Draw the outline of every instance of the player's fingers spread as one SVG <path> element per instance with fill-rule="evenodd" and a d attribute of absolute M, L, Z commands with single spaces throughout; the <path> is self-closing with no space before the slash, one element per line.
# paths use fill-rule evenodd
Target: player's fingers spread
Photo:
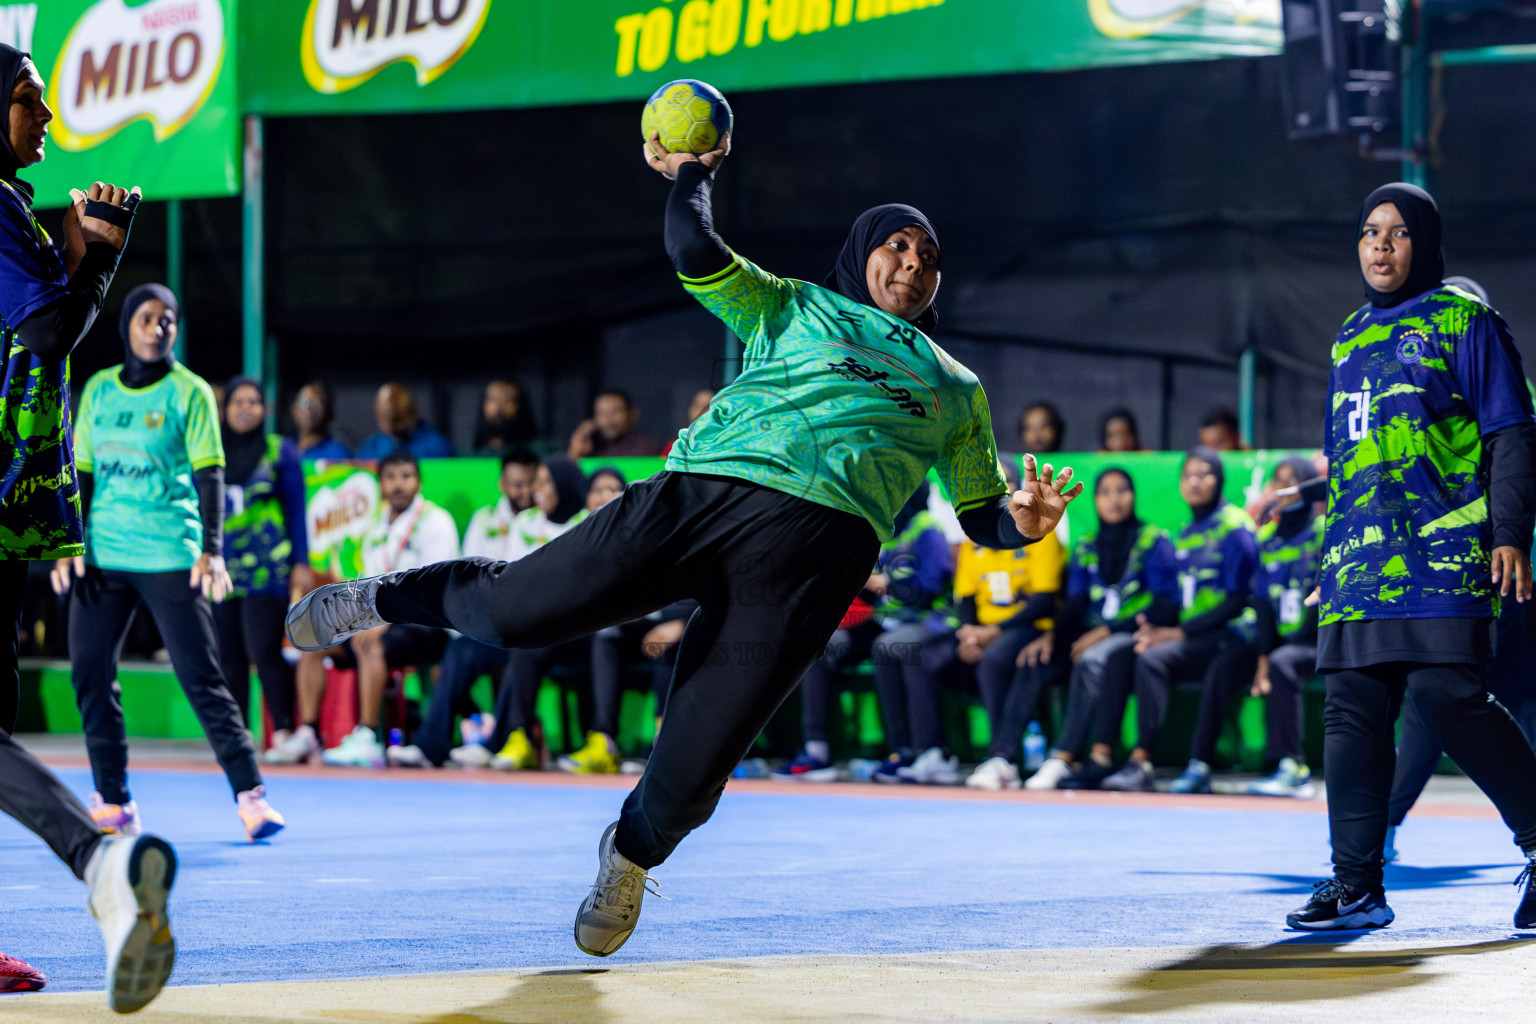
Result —
<path fill-rule="evenodd" d="M 1084 482 L 1079 482 L 1063 495 L 1068 501 L 1074 500 L 1084 492 L 1085 486 Z"/>
<path fill-rule="evenodd" d="M 1054 466 L 1050 463 L 1046 463 L 1041 467 L 1039 479 L 1042 484 L 1048 486 L 1052 484 L 1054 473 Z"/>
<path fill-rule="evenodd" d="M 1065 466 L 1056 478 L 1054 488 L 1058 493 L 1062 492 L 1070 483 L 1074 474 L 1073 469 Z"/>
<path fill-rule="evenodd" d="M 1023 478 L 1025 483 L 1028 484 L 1037 482 L 1037 469 L 1035 457 L 1030 454 L 1026 454 L 1023 458 Z"/>

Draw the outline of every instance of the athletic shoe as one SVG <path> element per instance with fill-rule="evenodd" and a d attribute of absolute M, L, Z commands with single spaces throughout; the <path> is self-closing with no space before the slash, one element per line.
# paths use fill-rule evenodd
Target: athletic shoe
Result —
<path fill-rule="evenodd" d="M 1102 764 L 1090 758 L 1081 763 L 1074 771 L 1059 782 L 1057 788 L 1065 790 L 1096 790 L 1101 788 L 1104 781 L 1114 773 L 1113 765 Z"/>
<path fill-rule="evenodd" d="M 619 768 L 618 750 L 613 740 L 605 734 L 597 731 L 590 731 L 587 736 L 587 742 L 582 748 L 568 755 L 561 756 L 556 763 L 561 771 L 579 774 L 610 774 L 618 772 Z"/>
<path fill-rule="evenodd" d="M 1533 856 L 1513 883 L 1517 887 L 1523 887 L 1520 901 L 1514 916 L 1515 928 L 1525 930 L 1536 929 L 1536 856 Z"/>
<path fill-rule="evenodd" d="M 1019 789 L 1021 785 L 1020 775 L 1016 766 L 1007 759 L 1000 756 L 994 756 L 981 763 L 965 780 L 965 785 L 969 788 L 996 791 L 1006 789 Z"/>
<path fill-rule="evenodd" d="M 492 751 L 482 743 L 473 743 L 454 748 L 449 753 L 449 758 L 452 763 L 465 767 L 491 767 L 494 755 Z"/>
<path fill-rule="evenodd" d="M 321 755 L 323 751 L 319 738 L 312 727 L 308 725 L 301 725 L 280 743 L 276 743 L 264 754 L 264 761 L 269 764 L 305 764 L 310 758 Z"/>
<path fill-rule="evenodd" d="M 1033 791 L 1053 790 L 1059 788 L 1062 781 L 1074 774 L 1071 765 L 1064 759 L 1053 757 L 1047 759 L 1023 784 L 1025 789 Z"/>
<path fill-rule="evenodd" d="M 1310 768 L 1289 756 L 1281 760 L 1275 773 L 1268 777 L 1250 782 L 1245 789 L 1248 795 L 1287 797 L 1302 799 L 1310 799 L 1316 795 L 1316 790 L 1311 781 Z"/>
<path fill-rule="evenodd" d="M 0 953 L 0 993 L 39 991 L 47 985 L 47 978 L 42 973 L 23 961 Z"/>
<path fill-rule="evenodd" d="M 289 640 L 297 650 L 312 652 L 327 650 L 338 645 L 359 632 L 385 624 L 374 607 L 379 586 L 394 574 L 320 586 L 303 597 L 290 608 L 286 620 L 286 630 Z"/>
<path fill-rule="evenodd" d="M 628 776 L 638 776 L 644 773 L 648 758 L 632 757 L 623 759 L 619 770 L 620 774 Z"/>
<path fill-rule="evenodd" d="M 542 764 L 538 750 L 532 743 L 525 728 L 520 728 L 513 731 L 500 751 L 491 759 L 491 767 L 502 771 L 541 770 Z"/>
<path fill-rule="evenodd" d="M 1170 786 L 1169 793 L 1211 793 L 1210 768 L 1208 764 L 1198 759 L 1191 759 L 1185 770 Z"/>
<path fill-rule="evenodd" d="M 782 781 L 811 782 L 834 782 L 839 780 L 839 771 L 831 762 L 815 758 L 802 748 L 793 760 L 779 766 L 773 770 L 770 777 L 775 780 Z"/>
<path fill-rule="evenodd" d="M 168 896 L 176 873 L 177 861 L 173 848 L 164 840 L 148 834 L 130 838 L 103 838 L 86 871 L 90 890 L 89 907 L 102 932 L 107 956 L 106 982 L 108 1007 L 119 1013 L 133 1013 L 155 999 L 172 972 L 176 946 L 171 933 L 167 911 Z"/>
<path fill-rule="evenodd" d="M 270 742 L 267 749 L 269 751 L 280 746 L 288 740 L 292 734 L 292 730 L 282 729 L 274 730 L 270 737 Z"/>
<path fill-rule="evenodd" d="M 886 784 L 901 784 L 907 781 L 899 773 L 902 769 L 907 768 L 914 762 L 913 755 L 897 752 L 889 755 L 886 759 L 874 772 L 872 777 L 875 782 Z"/>
<path fill-rule="evenodd" d="M 574 941 L 581 951 L 594 956 L 607 956 L 618 950 L 632 934 L 640 915 L 643 897 L 648 892 L 663 898 L 645 869 L 631 862 L 616 850 L 613 840 L 619 823 L 615 822 L 606 827 L 599 844 L 599 869 L 596 881 L 580 907 L 574 923 Z"/>
<path fill-rule="evenodd" d="M 253 843 L 271 836 L 282 830 L 286 824 L 282 816 L 271 807 L 264 798 L 265 789 L 263 785 L 258 785 L 254 789 L 237 794 L 237 810 L 246 830 L 249 842 Z"/>
<path fill-rule="evenodd" d="M 1099 787 L 1109 791 L 1130 792 L 1155 792 L 1154 777 L 1154 769 L 1149 761 L 1130 760 L 1119 770 L 1105 777 Z"/>
<path fill-rule="evenodd" d="M 432 767 L 431 763 L 417 745 L 391 745 L 386 750 L 386 760 L 391 766 L 404 767 L 423 768 Z"/>
<path fill-rule="evenodd" d="M 93 792 L 89 798 L 88 808 L 92 818 L 98 828 L 107 835 L 120 836 L 136 836 L 141 834 L 142 827 L 137 808 L 136 801 L 130 800 L 122 805 L 105 803 L 99 793 Z"/>
<path fill-rule="evenodd" d="M 1394 914 L 1386 901 L 1384 893 L 1351 888 L 1334 877 L 1314 884 L 1312 895 L 1306 904 L 1286 916 L 1288 927 L 1304 930 L 1360 929 L 1384 927 L 1394 921 Z"/>
<path fill-rule="evenodd" d="M 359 724 L 334 748 L 326 749 L 322 755 L 323 763 L 334 766 L 379 768 L 385 764 L 385 752 L 372 728 Z"/>
<path fill-rule="evenodd" d="M 897 776 L 906 781 L 926 785 L 959 785 L 963 780 L 959 768 L 959 757 L 946 757 L 943 748 L 933 746 L 916 757 L 910 765 L 897 769 Z"/>

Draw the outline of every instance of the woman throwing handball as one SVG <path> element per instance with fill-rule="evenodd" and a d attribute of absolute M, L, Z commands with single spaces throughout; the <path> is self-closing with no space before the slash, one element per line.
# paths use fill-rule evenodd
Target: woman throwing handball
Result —
<path fill-rule="evenodd" d="M 489 644 L 538 648 L 632 619 L 687 597 L 699 602 L 681 641 L 663 728 L 642 777 L 600 840 L 598 877 L 575 917 L 575 943 L 586 953 L 605 957 L 620 948 L 636 926 L 650 868 L 662 863 L 684 837 L 709 818 L 735 765 L 825 644 L 868 577 L 898 510 L 935 466 L 971 540 L 993 547 L 1018 547 L 1048 534 L 1083 487 L 1026 457 L 1025 484 L 1010 497 L 998 463 L 986 397 L 976 378 L 928 339 L 941 269 L 937 235 L 921 212 L 906 206 L 879 206 L 858 216 L 825 286 L 776 278 L 729 250 L 712 228 L 711 185 L 730 142 L 700 156 L 668 152 L 654 133 L 644 147 L 649 166 L 675 182 L 666 211 L 665 245 L 685 288 L 744 339 L 743 372 L 678 439 L 661 473 L 631 487 L 576 528 L 515 563 L 470 559 L 320 588 L 301 600 L 288 614 L 289 636 L 303 650 L 328 647 L 357 631 L 386 622 L 414 622 L 452 628 Z"/>

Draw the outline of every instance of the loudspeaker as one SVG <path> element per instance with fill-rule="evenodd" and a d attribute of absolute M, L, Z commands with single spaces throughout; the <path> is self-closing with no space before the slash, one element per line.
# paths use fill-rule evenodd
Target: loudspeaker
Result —
<path fill-rule="evenodd" d="M 1392 0 L 1282 0 L 1283 45 L 1281 86 L 1288 134 L 1292 140 L 1348 135 L 1377 134 L 1394 127 L 1398 119 L 1398 80 L 1399 50 L 1394 31 L 1389 33 L 1388 3 L 1395 9 L 1400 6 Z"/>

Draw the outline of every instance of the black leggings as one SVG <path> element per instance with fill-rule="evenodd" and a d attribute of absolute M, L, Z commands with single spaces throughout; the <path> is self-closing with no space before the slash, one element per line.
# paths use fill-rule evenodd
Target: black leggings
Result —
<path fill-rule="evenodd" d="M 661 863 L 688 833 L 709 818 L 732 772 L 769 719 L 823 648 L 876 562 L 879 540 L 863 518 L 732 478 L 665 472 L 633 486 L 572 530 L 515 563 L 474 559 L 439 563 L 392 577 L 378 591 L 377 610 L 388 621 L 438 625 L 501 646 L 542 647 L 584 635 L 692 596 L 700 602 L 680 645 L 665 721 L 643 775 L 625 803 L 615 841 L 620 853 L 644 868 Z"/>
<path fill-rule="evenodd" d="M 120 688 L 115 675 L 122 645 L 140 601 L 147 607 L 160 632 L 177 677 L 235 794 L 262 784 L 251 736 L 222 675 L 211 602 L 188 584 L 189 574 L 183 570 L 153 573 L 90 568 L 72 587 L 69 638 L 73 678 L 96 788 L 107 803 L 121 804 L 131 799 L 127 784 L 127 742 Z"/>
<path fill-rule="evenodd" d="M 649 619 L 642 620 L 602 629 L 591 638 L 591 667 L 594 710 L 592 728 L 617 740 L 620 725 L 625 663 L 643 655 L 641 647 L 644 638 L 657 624 Z M 668 689 L 670 685 L 677 644 L 668 646 L 656 659 L 649 660 L 652 686 L 656 700 L 656 717 L 664 716 Z"/>
<path fill-rule="evenodd" d="M 288 606 L 286 593 L 259 593 L 231 599 L 213 606 L 222 671 L 245 722 L 250 723 L 250 666 L 254 664 L 261 684 L 264 703 L 272 716 L 274 730 L 293 730 L 295 720 L 294 670 L 282 656 L 283 629 Z"/>
<path fill-rule="evenodd" d="M 854 626 L 835 630 L 822 651 L 807 668 L 800 682 L 803 738 L 807 741 L 827 741 L 830 710 L 833 692 L 845 671 L 870 657 L 875 639 L 881 635 L 882 627 L 875 621 L 869 620 Z M 882 692 L 881 704 L 885 712 L 887 739 L 892 750 L 904 749 L 911 744 L 904 702 L 897 713 Z"/>
<path fill-rule="evenodd" d="M 421 724 L 413 737 L 413 742 L 434 765 L 442 765 L 448 758 L 450 750 L 454 745 L 453 724 L 455 716 L 473 715 L 476 710 L 469 696 L 471 688 L 482 675 L 491 677 L 499 695 L 509 652 L 499 647 L 493 647 L 467 637 L 458 637 L 449 642 L 442 657 L 440 674 Z"/>
<path fill-rule="evenodd" d="M 78 878 L 83 878 L 86 865 L 102 835 L 84 806 L 58 779 L 15 742 L 10 733 L 14 727 L 19 706 L 20 685 L 18 663 L 17 627 L 27 578 L 27 561 L 0 560 L 0 621 L 10 634 L 0 638 L 0 810 L 43 839 Z"/>
<path fill-rule="evenodd" d="M 509 652 L 502 687 L 498 693 L 494 713 L 496 721 L 495 728 L 484 743 L 494 751 L 499 751 L 514 731 L 528 728 L 535 723 L 537 698 L 545 675 L 556 665 L 585 672 L 591 661 L 590 637 L 583 637 L 540 648 L 517 648 Z"/>
<path fill-rule="evenodd" d="M 1458 764 L 1496 806 L 1520 849 L 1536 854 L 1536 754 L 1507 711 L 1485 691 L 1481 672 L 1471 665 L 1429 665 L 1399 662 L 1326 673 L 1324 765 L 1336 877 L 1353 887 L 1382 888 L 1383 850 L 1395 764 L 1394 727 L 1405 698 Z"/>

